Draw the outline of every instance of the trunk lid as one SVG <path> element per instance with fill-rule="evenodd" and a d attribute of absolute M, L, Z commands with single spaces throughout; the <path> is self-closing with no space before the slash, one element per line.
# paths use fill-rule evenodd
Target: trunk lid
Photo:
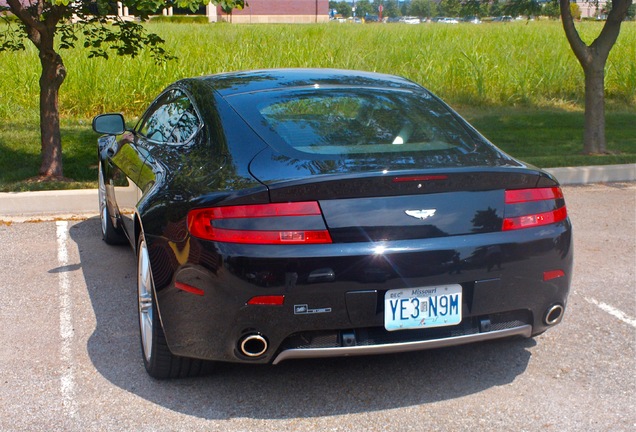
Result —
<path fill-rule="evenodd" d="M 505 189 L 518 189 L 552 185 L 557 183 L 544 172 L 524 167 L 500 167 L 439 169 L 399 171 L 362 172 L 346 174 L 333 173 L 316 175 L 284 181 L 268 176 L 273 171 L 253 169 L 260 164 L 252 166 L 252 173 L 269 188 L 270 202 L 318 201 L 327 227 L 334 243 L 420 239 L 501 231 L 505 205 Z"/>

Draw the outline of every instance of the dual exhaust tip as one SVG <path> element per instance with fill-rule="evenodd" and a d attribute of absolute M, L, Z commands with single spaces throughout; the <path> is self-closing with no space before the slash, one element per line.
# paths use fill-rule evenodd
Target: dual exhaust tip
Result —
<path fill-rule="evenodd" d="M 561 320 L 563 316 L 564 309 L 563 305 L 555 304 L 549 308 L 546 312 L 544 316 L 544 324 L 551 326 L 558 324 Z"/>
<path fill-rule="evenodd" d="M 244 355 L 251 358 L 255 358 L 261 356 L 267 351 L 268 347 L 268 343 L 267 339 L 260 334 L 256 333 L 248 334 L 239 339 L 238 347 L 240 352 Z"/>

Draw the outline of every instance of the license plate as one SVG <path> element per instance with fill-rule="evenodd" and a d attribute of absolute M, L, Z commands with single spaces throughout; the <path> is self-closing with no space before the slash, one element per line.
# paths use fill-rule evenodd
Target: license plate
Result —
<path fill-rule="evenodd" d="M 438 327 L 455 325 L 460 323 L 462 318 L 462 289 L 459 284 L 390 290 L 385 293 L 385 309 L 384 320 L 386 330 L 390 331 L 408 329 L 417 329 Z"/>

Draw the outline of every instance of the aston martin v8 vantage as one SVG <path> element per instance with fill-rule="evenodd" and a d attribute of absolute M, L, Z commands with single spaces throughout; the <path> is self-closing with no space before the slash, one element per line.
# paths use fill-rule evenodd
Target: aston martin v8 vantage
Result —
<path fill-rule="evenodd" d="M 403 352 L 514 336 L 533 337 L 562 321 L 572 274 L 572 230 L 562 192 L 555 178 L 500 151 L 436 96 L 419 85 L 401 77 L 356 71 L 320 69 L 290 69 L 238 72 L 179 80 L 160 94 L 131 130 L 120 113 L 98 115 L 92 128 L 103 135 L 98 139 L 100 212 L 103 238 L 108 243 L 129 242 L 136 254 L 139 321 L 143 361 L 149 374 L 160 379 L 196 375 L 214 361 L 275 364 L 290 359 Z"/>

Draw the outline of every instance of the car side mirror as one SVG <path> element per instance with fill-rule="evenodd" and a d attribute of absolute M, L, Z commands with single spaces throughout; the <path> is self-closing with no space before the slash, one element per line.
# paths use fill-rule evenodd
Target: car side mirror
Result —
<path fill-rule="evenodd" d="M 102 134 L 116 135 L 124 133 L 126 129 L 125 121 L 123 115 L 116 113 L 110 113 L 106 114 L 102 114 L 93 118 L 92 127 L 95 132 Z"/>

